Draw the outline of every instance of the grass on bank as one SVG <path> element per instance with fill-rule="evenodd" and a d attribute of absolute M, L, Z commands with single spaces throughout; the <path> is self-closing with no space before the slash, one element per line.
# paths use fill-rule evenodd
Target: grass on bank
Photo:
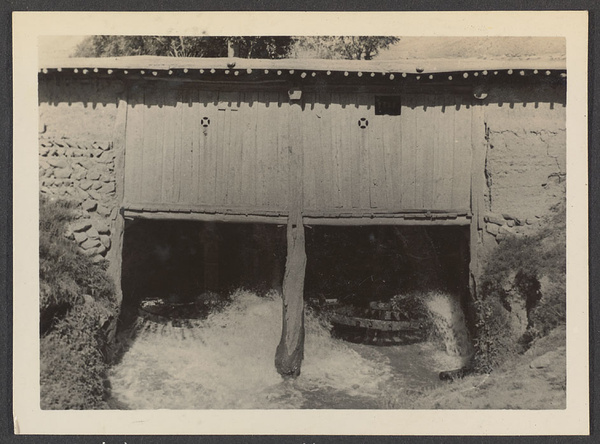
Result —
<path fill-rule="evenodd" d="M 39 242 L 40 264 L 40 360 L 41 409 L 94 409 L 107 407 L 104 400 L 105 373 L 107 368 L 104 352 L 106 346 L 105 329 L 117 310 L 114 286 L 102 265 L 96 265 L 77 249 L 75 242 L 65 237 L 68 223 L 74 220 L 74 205 L 65 201 L 40 198 L 40 235 Z"/>

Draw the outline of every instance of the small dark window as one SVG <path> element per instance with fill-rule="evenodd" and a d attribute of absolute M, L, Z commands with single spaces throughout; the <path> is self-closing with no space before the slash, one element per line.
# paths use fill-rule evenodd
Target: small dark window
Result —
<path fill-rule="evenodd" d="M 375 115 L 401 115 L 401 100 L 400 96 L 375 96 Z"/>

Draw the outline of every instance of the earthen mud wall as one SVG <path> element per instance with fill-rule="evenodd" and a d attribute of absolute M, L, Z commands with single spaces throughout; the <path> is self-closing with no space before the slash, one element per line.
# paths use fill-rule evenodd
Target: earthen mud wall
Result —
<path fill-rule="evenodd" d="M 498 242 L 511 235 L 525 235 L 536 229 L 540 220 L 552 207 L 565 200 L 566 168 L 566 93 L 564 87 L 548 85 L 498 86 L 490 88 L 484 107 L 488 143 L 485 168 L 486 182 L 486 234 L 495 237 Z"/>

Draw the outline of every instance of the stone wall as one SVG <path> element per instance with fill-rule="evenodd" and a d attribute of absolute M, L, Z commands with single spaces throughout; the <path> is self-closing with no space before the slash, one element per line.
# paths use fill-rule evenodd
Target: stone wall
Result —
<path fill-rule="evenodd" d="M 40 190 L 43 195 L 75 201 L 77 205 L 76 214 L 76 221 L 65 235 L 75 240 L 84 253 L 92 257 L 95 263 L 103 261 L 112 245 L 110 234 L 114 231 L 112 226 L 118 215 L 118 203 L 115 196 L 116 184 L 113 144 L 109 141 L 81 140 L 66 138 L 48 138 L 40 135 L 40 159 L 39 164 Z"/>
<path fill-rule="evenodd" d="M 91 257 L 96 264 L 110 259 L 110 251 L 115 242 L 115 236 L 119 236 L 117 225 L 119 202 L 116 166 L 115 127 L 119 97 L 124 88 L 122 82 L 101 80 L 72 80 L 65 77 L 40 81 L 39 94 L 39 170 L 40 192 L 45 196 L 70 200 L 76 203 L 76 220 L 65 235 L 75 241 L 83 252 Z"/>

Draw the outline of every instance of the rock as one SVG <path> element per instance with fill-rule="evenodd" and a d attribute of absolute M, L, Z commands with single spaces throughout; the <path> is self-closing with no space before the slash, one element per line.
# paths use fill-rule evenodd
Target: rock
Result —
<path fill-rule="evenodd" d="M 105 260 L 104 257 L 98 254 L 92 257 L 92 263 L 97 264 L 103 262 Z"/>
<path fill-rule="evenodd" d="M 89 229 L 92 225 L 91 221 L 89 219 L 87 220 L 82 220 L 75 223 L 71 226 L 72 231 L 77 232 L 85 231 Z"/>
<path fill-rule="evenodd" d="M 526 224 L 529 225 L 533 225 L 538 222 L 535 219 L 531 218 L 527 218 L 526 220 Z"/>
<path fill-rule="evenodd" d="M 84 158 L 77 160 L 77 165 L 79 165 L 83 168 L 85 169 L 89 169 L 93 166 L 93 162 L 88 159 Z"/>
<path fill-rule="evenodd" d="M 101 174 L 99 171 L 95 170 L 89 170 L 87 173 L 86 178 L 90 180 L 96 180 L 100 179 Z"/>
<path fill-rule="evenodd" d="M 76 171 L 71 177 L 78 180 L 86 178 L 85 177 L 87 172 L 85 169 L 81 169 L 77 171 Z"/>
<path fill-rule="evenodd" d="M 494 235 L 494 236 L 498 235 L 499 230 L 499 226 L 495 224 L 491 223 L 487 223 L 489 224 L 486 224 L 486 231 L 490 234 Z"/>
<path fill-rule="evenodd" d="M 95 247 L 97 247 L 102 244 L 101 243 L 99 239 L 88 239 L 82 243 L 81 244 L 80 246 L 85 250 L 88 250 Z"/>
<path fill-rule="evenodd" d="M 73 172 L 73 170 L 69 168 L 58 168 L 54 170 L 54 176 L 57 178 L 70 178 Z"/>
<path fill-rule="evenodd" d="M 76 242 L 79 244 L 83 243 L 86 239 L 87 241 L 87 235 L 83 232 L 74 232 L 73 234 Z"/>
<path fill-rule="evenodd" d="M 84 180 L 80 182 L 79 183 L 79 187 L 83 190 L 89 190 L 94 182 L 88 180 Z"/>
<path fill-rule="evenodd" d="M 91 295 L 85 294 L 83 295 L 84 303 L 89 304 L 94 304 L 94 299 Z"/>
<path fill-rule="evenodd" d="M 100 244 L 96 249 L 96 253 L 101 255 L 105 253 L 107 250 L 107 248 L 102 244 Z"/>
<path fill-rule="evenodd" d="M 499 227 L 498 230 L 498 234 L 503 236 L 507 236 L 512 235 L 512 232 L 506 228 L 502 227 Z"/>
<path fill-rule="evenodd" d="M 82 204 L 82 208 L 86 211 L 90 212 L 95 210 L 97 207 L 97 203 L 92 200 L 88 199 L 89 200 L 85 200 Z"/>
<path fill-rule="evenodd" d="M 505 221 L 503 217 L 500 215 L 493 213 L 487 213 L 484 218 L 485 221 L 496 225 L 500 226 L 504 225 Z"/>
<path fill-rule="evenodd" d="M 42 156 L 47 156 L 49 152 L 49 148 L 41 146 L 39 150 L 39 154 Z"/>
<path fill-rule="evenodd" d="M 82 250 L 82 251 L 86 256 L 91 257 L 96 255 L 97 253 L 97 248 L 91 248 L 87 250 Z"/>
<path fill-rule="evenodd" d="M 94 226 L 100 235 L 101 234 L 106 234 L 110 233 L 110 227 L 108 223 L 104 221 L 100 220 L 94 222 Z"/>
<path fill-rule="evenodd" d="M 47 161 L 50 165 L 56 168 L 67 168 L 69 163 L 65 160 L 67 159 L 58 158 L 48 158 Z"/>
<path fill-rule="evenodd" d="M 99 189 L 104 185 L 101 182 L 97 181 L 93 183 L 92 188 L 93 190 L 97 190 Z"/>
<path fill-rule="evenodd" d="M 559 350 L 553 350 L 555 351 L 550 351 L 534 359 L 530 364 L 530 368 L 541 369 L 550 366 L 552 362 L 560 358 Z"/>
<path fill-rule="evenodd" d="M 93 226 L 86 231 L 86 233 L 89 238 L 98 239 L 99 239 L 99 234 L 95 227 Z"/>
<path fill-rule="evenodd" d="M 514 227 L 515 223 L 516 222 L 512 219 L 508 219 L 510 220 L 507 220 L 507 225 L 510 227 Z"/>
<path fill-rule="evenodd" d="M 102 244 L 106 249 L 110 248 L 111 244 L 111 241 L 109 236 L 105 235 L 100 235 L 100 240 Z"/>
<path fill-rule="evenodd" d="M 107 193 L 111 193 L 115 191 L 115 184 L 111 182 L 107 183 L 106 183 L 101 187 L 100 192 Z"/>
<path fill-rule="evenodd" d="M 102 196 L 96 191 L 92 189 L 91 189 L 87 191 L 90 196 L 94 199 L 98 201 L 102 200 Z"/>
<path fill-rule="evenodd" d="M 94 141 L 93 146 L 100 149 L 101 150 L 106 151 L 110 149 L 111 147 L 111 146 L 110 142 L 95 142 Z"/>
<path fill-rule="evenodd" d="M 111 213 L 111 211 L 106 206 L 102 205 L 98 205 L 97 212 L 100 215 L 104 217 L 108 217 Z"/>

